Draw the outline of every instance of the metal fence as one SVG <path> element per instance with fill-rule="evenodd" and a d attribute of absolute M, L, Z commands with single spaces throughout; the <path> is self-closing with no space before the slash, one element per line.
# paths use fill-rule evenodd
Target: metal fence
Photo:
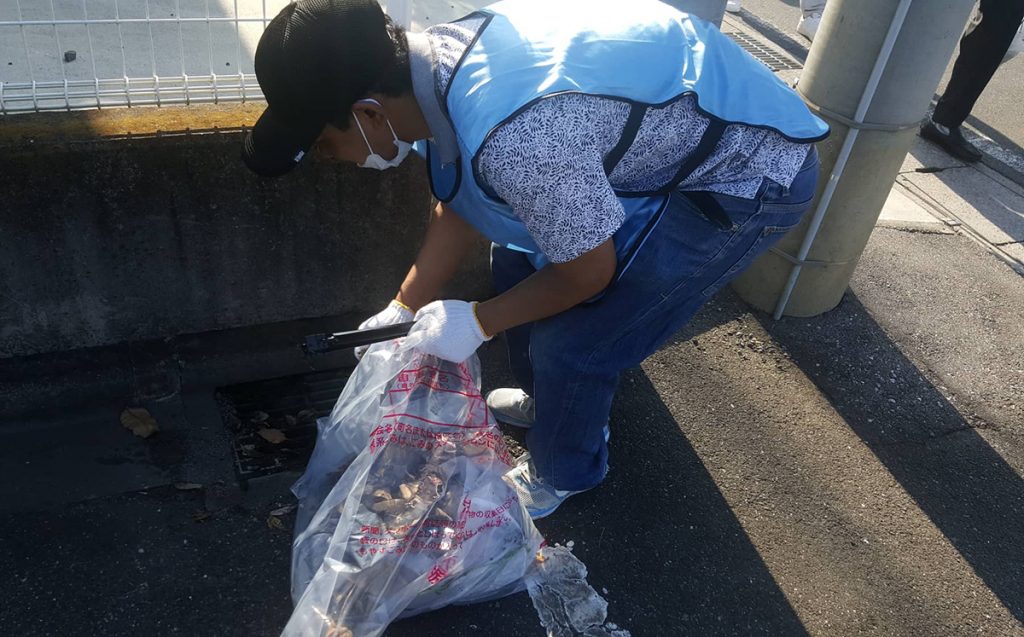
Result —
<path fill-rule="evenodd" d="M 286 0 L 0 0 L 0 114 L 131 106 L 243 101 L 262 97 L 252 69 L 253 50 L 266 23 L 286 4 Z"/>
<path fill-rule="evenodd" d="M 229 102 L 263 99 L 252 67 L 254 49 L 265 26 L 289 0 L 0 0 L 0 114 L 114 107 Z M 407 24 L 411 10 L 410 0 L 382 2 L 396 18 Z"/>

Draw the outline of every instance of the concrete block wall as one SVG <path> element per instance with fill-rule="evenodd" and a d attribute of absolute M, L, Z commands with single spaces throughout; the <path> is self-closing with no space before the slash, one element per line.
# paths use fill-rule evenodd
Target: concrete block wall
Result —
<path fill-rule="evenodd" d="M 270 181 L 253 176 L 240 161 L 241 131 L 147 136 L 109 135 L 90 113 L 91 126 L 80 126 L 69 136 L 54 133 L 81 114 L 47 115 L 0 118 L 0 192 L 4 193 L 0 219 L 0 359 L 41 354 L 323 316 L 374 312 L 392 296 L 414 257 L 426 225 L 431 199 L 422 161 L 412 156 L 400 168 L 383 172 L 311 163 L 282 178 Z M 478 296 L 487 292 L 483 245 L 470 267 L 475 273 L 460 292 Z M 167 109 L 148 109 L 141 116 L 167 117 Z M 218 114 L 216 107 L 191 112 Z"/>

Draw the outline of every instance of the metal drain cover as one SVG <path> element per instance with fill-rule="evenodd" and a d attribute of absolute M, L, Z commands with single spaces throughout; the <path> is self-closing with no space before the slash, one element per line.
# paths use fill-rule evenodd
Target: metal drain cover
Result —
<path fill-rule="evenodd" d="M 737 31 L 726 31 L 725 34 L 735 41 L 738 45 L 775 72 L 787 70 L 798 70 L 802 68 L 801 64 L 766 46 L 758 40 L 748 34 Z"/>
<path fill-rule="evenodd" d="M 300 470 L 305 467 L 316 440 L 316 420 L 330 413 L 353 369 L 347 368 L 257 381 L 219 388 L 215 394 L 223 422 L 232 434 L 232 448 L 238 480 L 244 484 L 247 480 L 287 470 Z"/>

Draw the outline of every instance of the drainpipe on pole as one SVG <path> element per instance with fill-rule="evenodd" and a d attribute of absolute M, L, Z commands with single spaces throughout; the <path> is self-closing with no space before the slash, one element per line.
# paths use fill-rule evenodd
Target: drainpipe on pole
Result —
<path fill-rule="evenodd" d="M 800 274 L 804 262 L 820 228 L 821 222 L 832 198 L 837 184 L 842 175 L 859 132 L 859 126 L 848 130 L 833 169 L 815 209 L 809 228 L 803 240 L 795 263 L 774 311 L 773 318 L 777 320 L 782 316 Z M 887 34 L 852 121 L 858 125 L 863 125 L 865 116 L 873 99 L 883 72 L 888 63 L 893 47 L 904 22 L 911 0 L 901 0 Z"/>
<path fill-rule="evenodd" d="M 905 156 L 915 140 L 917 130 L 974 4 L 972 0 L 931 0 L 927 2 L 880 0 L 830 0 L 797 88 L 809 106 L 833 128 L 831 137 L 818 145 L 822 166 L 818 187 L 818 203 L 813 214 L 734 282 L 734 288 L 745 301 L 776 316 L 813 316 L 834 308 L 841 300 Z"/>

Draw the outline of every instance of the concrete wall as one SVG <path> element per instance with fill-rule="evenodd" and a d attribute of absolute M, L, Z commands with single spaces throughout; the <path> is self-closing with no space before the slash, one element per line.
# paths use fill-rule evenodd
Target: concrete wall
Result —
<path fill-rule="evenodd" d="M 0 359 L 330 315 L 371 313 L 391 298 L 416 253 L 431 202 L 422 161 L 412 156 L 398 169 L 382 172 L 326 165 L 308 164 L 279 180 L 263 180 L 249 173 L 239 159 L 241 132 L 134 139 L 46 140 L 21 138 L 0 148 L 0 192 L 4 193 L 0 221 Z M 478 276 L 471 294 L 480 295 L 482 250 L 474 262 Z"/>

